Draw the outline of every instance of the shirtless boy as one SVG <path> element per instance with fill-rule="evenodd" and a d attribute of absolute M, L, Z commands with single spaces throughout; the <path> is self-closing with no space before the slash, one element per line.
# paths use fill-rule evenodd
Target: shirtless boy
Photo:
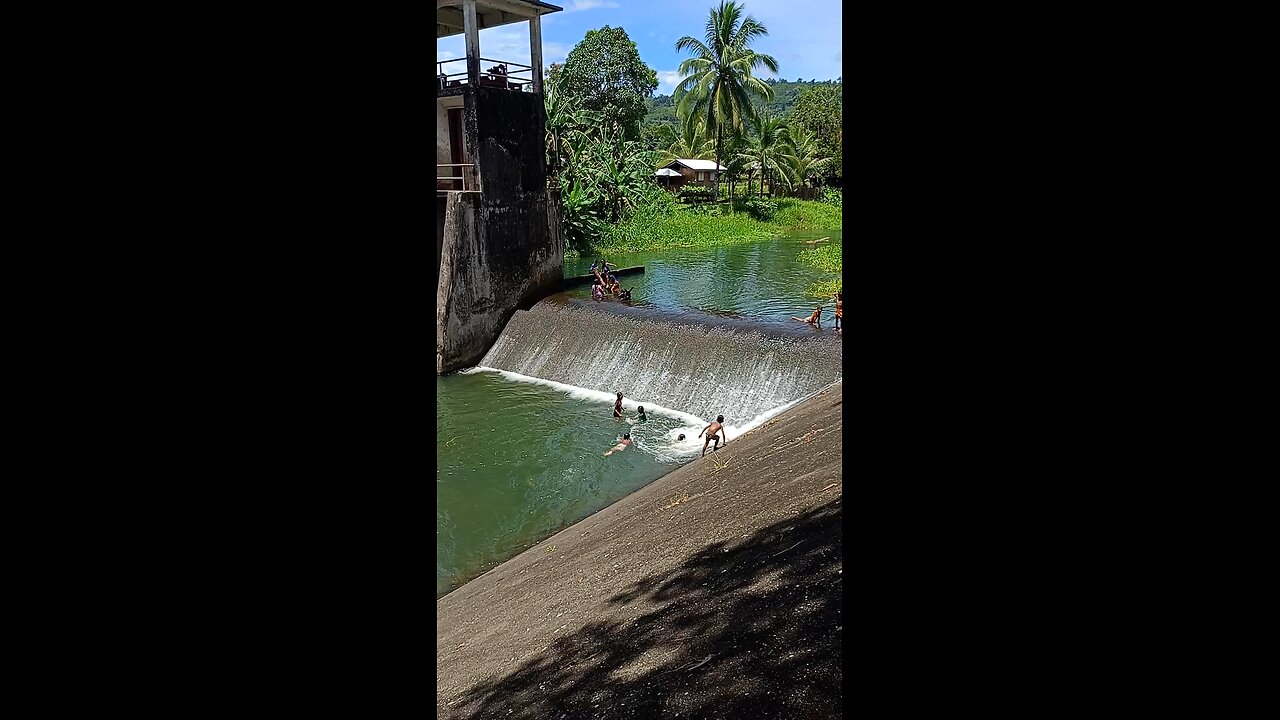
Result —
<path fill-rule="evenodd" d="M 821 330 L 821 313 L 824 306 L 820 305 L 813 312 L 808 319 L 793 316 L 791 319 L 815 326 Z"/>
<path fill-rule="evenodd" d="M 721 432 L 724 432 L 724 443 L 727 447 L 727 433 L 724 429 L 723 422 L 723 415 L 718 415 L 716 421 L 706 427 L 698 436 L 701 437 L 706 433 L 702 455 L 704 457 L 708 446 L 714 438 L 714 443 L 713 451 L 717 450 L 721 440 L 719 436 Z"/>
<path fill-rule="evenodd" d="M 622 409 L 623 394 L 619 391 L 617 394 L 617 398 L 614 406 L 613 415 L 614 418 L 623 418 Z"/>
<path fill-rule="evenodd" d="M 618 444 L 603 453 L 603 455 L 607 457 L 617 452 L 623 451 L 626 447 L 632 443 L 629 433 L 626 433 Z"/>

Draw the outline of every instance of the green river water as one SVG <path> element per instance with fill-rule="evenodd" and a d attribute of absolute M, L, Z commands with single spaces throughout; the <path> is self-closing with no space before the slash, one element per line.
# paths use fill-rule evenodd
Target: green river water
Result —
<path fill-rule="evenodd" d="M 705 423 L 676 409 L 647 405 L 648 422 L 637 422 L 634 402 L 625 402 L 627 420 L 612 419 L 612 397 L 605 394 L 482 369 L 437 377 L 437 597 L 571 523 L 584 518 L 698 456 L 702 445 L 695 437 Z M 832 277 L 797 261 L 804 240 L 825 237 L 841 243 L 841 231 L 822 231 L 793 235 L 776 240 L 722 248 L 644 253 L 606 258 L 619 266 L 646 265 L 646 274 L 619 278 L 624 288 L 634 288 L 634 305 L 674 311 L 696 310 L 729 317 L 785 322 L 792 315 L 808 315 L 819 301 L 803 296 L 808 284 Z M 607 458 L 602 453 L 615 444 L 624 432 L 632 432 L 634 446 Z M 593 259 L 566 260 L 565 275 L 586 273 Z M 588 287 L 569 291 L 572 297 L 589 297 Z M 834 313 L 827 308 L 822 319 L 827 328 Z M 683 443 L 675 439 L 682 431 L 687 437 Z"/>

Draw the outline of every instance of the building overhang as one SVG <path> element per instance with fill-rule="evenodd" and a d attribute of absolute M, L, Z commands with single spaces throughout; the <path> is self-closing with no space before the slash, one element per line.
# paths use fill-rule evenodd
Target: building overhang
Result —
<path fill-rule="evenodd" d="M 477 29 L 486 29 L 514 23 L 527 21 L 533 17 L 561 11 L 560 7 L 536 0 L 475 0 Z M 437 10 L 436 19 L 438 39 L 464 33 L 464 21 L 461 7 L 464 0 L 437 0 Z"/>

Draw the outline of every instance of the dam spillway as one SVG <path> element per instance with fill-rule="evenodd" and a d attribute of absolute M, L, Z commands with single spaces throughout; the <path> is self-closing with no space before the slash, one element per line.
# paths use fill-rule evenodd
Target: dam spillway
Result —
<path fill-rule="evenodd" d="M 481 362 L 480 366 L 611 394 L 621 390 L 629 401 L 647 402 L 710 419 L 721 413 L 734 425 L 807 396 L 841 379 L 842 339 L 833 329 L 819 331 L 804 325 L 736 320 L 694 311 L 677 312 L 553 296 L 515 314 Z"/>

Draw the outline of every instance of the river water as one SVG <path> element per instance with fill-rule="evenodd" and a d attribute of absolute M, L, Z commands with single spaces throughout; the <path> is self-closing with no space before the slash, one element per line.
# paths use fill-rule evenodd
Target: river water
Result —
<path fill-rule="evenodd" d="M 648 421 L 636 420 L 636 400 L 624 400 L 625 420 L 612 419 L 612 393 L 505 371 L 479 368 L 437 378 L 437 597 L 562 528 L 593 513 L 700 455 L 702 444 L 696 437 L 709 419 L 663 405 L 664 397 L 643 397 Z M 822 231 L 740 246 L 609 257 L 610 263 L 625 267 L 645 264 L 646 274 L 620 277 L 623 287 L 633 288 L 633 306 L 656 316 L 684 313 L 727 318 L 732 325 L 771 327 L 792 334 L 809 330 L 788 318 L 809 314 L 819 301 L 803 296 L 808 284 L 832 277 L 797 261 L 805 240 L 827 237 L 840 243 L 840 231 Z M 780 411 L 781 406 L 749 418 L 727 420 L 729 440 Z M 592 307 L 588 288 L 582 287 L 557 295 L 552 301 Z M 825 331 L 811 330 L 820 342 L 838 342 L 830 329 L 832 310 L 826 309 L 823 320 Z M 634 445 L 608 458 L 602 454 L 629 431 Z M 566 261 L 565 275 L 586 273 L 593 259 Z"/>

